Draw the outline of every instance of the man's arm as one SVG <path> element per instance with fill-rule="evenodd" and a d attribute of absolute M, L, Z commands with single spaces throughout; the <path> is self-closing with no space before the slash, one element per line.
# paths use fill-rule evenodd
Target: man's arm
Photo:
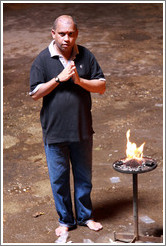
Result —
<path fill-rule="evenodd" d="M 41 98 L 47 95 L 58 86 L 59 83 L 55 81 L 55 78 L 52 79 L 46 83 L 41 84 L 38 90 L 32 95 L 32 99 L 36 101 Z"/>
<path fill-rule="evenodd" d="M 97 79 L 89 80 L 81 78 L 79 76 L 75 67 L 75 72 L 73 76 L 72 77 L 74 81 L 74 83 L 79 85 L 83 88 L 90 92 L 103 94 L 105 92 L 106 88 L 106 81 L 101 79 Z"/>
<path fill-rule="evenodd" d="M 81 86 L 83 88 L 90 92 L 94 93 L 98 93 L 103 94 L 105 92 L 106 88 L 106 84 L 105 80 L 93 79 L 95 80 L 88 80 L 81 78 L 80 77 L 79 82 L 76 83 Z"/>
<path fill-rule="evenodd" d="M 60 83 L 56 82 L 55 78 L 52 79 L 46 83 L 41 84 L 41 85 L 37 91 L 32 95 L 32 99 L 36 101 L 37 100 L 47 95 L 55 89 L 59 84 Z M 64 82 L 71 78 L 75 73 L 75 64 L 73 63 L 69 63 L 66 67 L 58 76 L 58 77 L 60 81 L 60 82 Z"/>

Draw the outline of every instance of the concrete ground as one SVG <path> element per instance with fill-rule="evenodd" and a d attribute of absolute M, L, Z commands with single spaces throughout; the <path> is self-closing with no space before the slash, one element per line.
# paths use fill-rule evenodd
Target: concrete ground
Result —
<path fill-rule="evenodd" d="M 145 142 L 144 155 L 155 159 L 158 164 L 157 168 L 150 172 L 138 175 L 139 225 L 139 235 L 151 235 L 159 237 L 163 234 L 163 56 L 162 3 L 42 3 L 38 4 L 4 3 L 4 18 L 3 47 L 4 59 L 3 82 L 3 139 L 4 143 L 3 166 L 3 243 L 38 243 L 42 244 L 54 243 L 57 238 L 54 231 L 58 224 L 58 217 L 55 210 L 48 174 L 43 145 L 39 116 L 41 101 L 34 102 L 29 96 L 29 73 L 32 62 L 39 52 L 51 42 L 50 32 L 54 18 L 62 14 L 69 14 L 75 17 L 78 23 L 79 31 L 78 43 L 90 49 L 95 55 L 104 72 L 107 82 L 107 89 L 104 95 L 92 94 L 93 106 L 93 124 L 95 132 L 93 154 L 93 184 L 92 199 L 95 219 L 103 224 L 103 230 L 96 232 L 91 231 L 86 227 L 80 227 L 70 232 L 67 241 L 74 243 L 112 243 L 114 231 L 132 233 L 134 228 L 132 206 L 133 197 L 132 190 L 132 175 L 120 173 L 114 170 L 112 166 L 113 162 L 125 156 L 127 130 L 131 129 L 131 141 L 136 142 L 138 146 Z M 112 177 L 118 177 L 119 183 L 112 183 Z M 71 179 L 71 188 L 73 193 L 72 177 Z"/>

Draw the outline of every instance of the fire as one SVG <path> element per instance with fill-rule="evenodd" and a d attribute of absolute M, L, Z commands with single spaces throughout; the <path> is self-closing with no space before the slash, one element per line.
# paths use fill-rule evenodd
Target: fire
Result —
<path fill-rule="evenodd" d="M 143 150 L 145 143 L 145 142 L 139 147 L 137 149 L 137 145 L 135 143 L 131 143 L 129 140 L 130 134 L 130 129 L 129 129 L 126 134 L 127 140 L 127 146 L 126 153 L 127 159 L 142 159 L 143 155 Z"/>

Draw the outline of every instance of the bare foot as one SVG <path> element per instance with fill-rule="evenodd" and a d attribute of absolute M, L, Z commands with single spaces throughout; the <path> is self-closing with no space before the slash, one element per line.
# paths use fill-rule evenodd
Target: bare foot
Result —
<path fill-rule="evenodd" d="M 91 221 L 88 222 L 87 225 L 89 228 L 90 229 L 96 231 L 98 231 L 102 229 L 104 227 L 98 222 L 96 222 L 91 220 Z"/>
<path fill-rule="evenodd" d="M 61 236 L 64 232 L 68 231 L 68 227 L 64 226 L 59 226 L 55 231 L 55 232 L 57 236 Z"/>

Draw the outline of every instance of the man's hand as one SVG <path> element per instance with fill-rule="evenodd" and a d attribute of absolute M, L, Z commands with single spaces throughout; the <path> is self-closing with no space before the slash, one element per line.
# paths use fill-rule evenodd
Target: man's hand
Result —
<path fill-rule="evenodd" d="M 72 78 L 75 84 L 77 84 L 86 90 L 90 92 L 102 94 L 104 93 L 106 88 L 105 85 L 106 84 L 105 80 L 101 80 L 97 79 L 90 80 L 84 79 L 79 77 L 74 61 L 71 61 L 61 73 L 58 77 L 59 77 L 60 81 L 66 81 L 70 78 Z"/>
<path fill-rule="evenodd" d="M 95 79 L 89 80 L 82 78 L 79 77 L 76 67 L 75 66 L 74 73 L 72 76 L 72 78 L 75 84 L 77 84 L 86 90 L 90 92 L 102 94 L 104 93 L 106 88 L 105 85 L 106 84 L 105 79 L 101 80 L 99 79 Z"/>
<path fill-rule="evenodd" d="M 70 79 L 75 73 L 76 68 L 74 62 L 72 61 L 68 63 L 66 67 L 58 76 L 60 81 L 63 82 L 64 82 Z"/>
<path fill-rule="evenodd" d="M 73 81 L 74 81 L 74 83 L 79 85 L 80 83 L 80 78 L 77 71 L 76 66 L 74 72 L 74 73 L 72 77 Z"/>

